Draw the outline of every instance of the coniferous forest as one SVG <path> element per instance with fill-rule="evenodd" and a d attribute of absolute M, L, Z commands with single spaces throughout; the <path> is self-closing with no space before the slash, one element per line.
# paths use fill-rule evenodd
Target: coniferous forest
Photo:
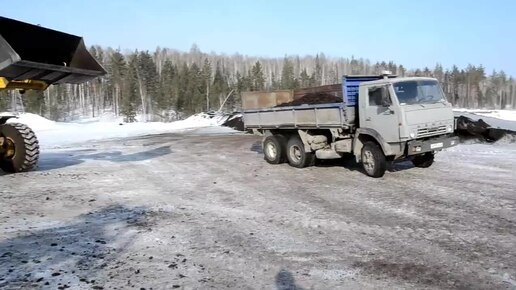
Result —
<path fill-rule="evenodd" d="M 0 110 L 5 111 L 35 113 L 56 121 L 67 121 L 82 117 L 96 117 L 108 111 L 122 117 L 128 122 L 135 121 L 136 116 L 140 116 L 139 121 L 173 121 L 198 112 L 216 110 L 234 111 L 239 109 L 241 92 L 251 90 L 290 89 L 336 83 L 340 83 L 342 74 L 378 74 L 386 69 L 399 76 L 431 76 L 439 80 L 449 101 L 457 108 L 516 109 L 516 81 L 502 71 L 487 71 L 480 65 L 471 65 L 460 68 L 456 66 L 445 68 L 438 64 L 433 67 L 407 69 L 403 65 L 390 62 L 373 63 L 367 59 L 357 58 L 330 58 L 321 53 L 314 56 L 286 56 L 282 58 L 257 58 L 237 54 L 229 55 L 201 52 L 197 46 L 193 45 L 189 52 L 183 52 L 171 49 L 158 48 L 154 51 L 124 51 L 96 46 L 91 46 L 90 51 L 108 72 L 105 76 L 85 84 L 52 86 L 44 92 L 29 91 L 22 95 L 14 91 L 0 91 Z"/>

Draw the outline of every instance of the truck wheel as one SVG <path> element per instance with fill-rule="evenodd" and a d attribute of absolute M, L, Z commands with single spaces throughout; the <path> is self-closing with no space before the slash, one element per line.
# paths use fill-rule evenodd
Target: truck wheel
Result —
<path fill-rule="evenodd" d="M 32 170 L 35 166 L 39 158 L 39 143 L 34 133 L 30 128 L 23 124 L 17 123 L 7 123 L 0 126 L 0 137 L 2 140 L 2 146 L 0 160 L 0 168 L 4 171 L 10 173 L 23 172 Z"/>
<path fill-rule="evenodd" d="M 387 164 L 385 156 L 382 150 L 375 142 L 370 141 L 365 143 L 362 149 L 361 156 L 361 160 L 363 168 L 367 175 L 373 177 L 378 178 L 383 176 L 387 168 Z"/>
<path fill-rule="evenodd" d="M 313 152 L 305 152 L 304 145 L 299 136 L 292 136 L 288 141 L 286 148 L 287 148 L 286 153 L 289 164 L 294 167 L 298 168 L 302 168 L 313 165 L 315 160 L 315 156 Z"/>
<path fill-rule="evenodd" d="M 264 158 L 268 163 L 273 164 L 279 164 L 284 162 L 285 158 L 286 138 L 282 135 L 277 134 L 277 135 L 270 136 L 266 137 L 263 143 L 263 148 Z"/>
<path fill-rule="evenodd" d="M 426 153 L 421 155 L 415 156 L 412 160 L 413 165 L 420 168 L 427 168 L 431 166 L 433 164 L 434 160 L 434 153 L 432 152 L 428 152 Z"/>

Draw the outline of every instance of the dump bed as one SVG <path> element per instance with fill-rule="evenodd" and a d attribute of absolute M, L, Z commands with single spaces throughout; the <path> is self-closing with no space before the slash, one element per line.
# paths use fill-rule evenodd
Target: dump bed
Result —
<path fill-rule="evenodd" d="M 82 83 L 107 73 L 104 69 L 88 51 L 81 37 L 22 22 L 0 16 L 0 77 L 9 81 L 25 81 L 30 80 L 43 82 L 48 85 L 62 83 Z"/>
<path fill-rule="evenodd" d="M 359 86 L 361 82 L 377 80 L 384 76 L 344 76 L 341 84 L 330 85 L 294 90 L 288 90 L 265 92 L 242 92 L 243 119 L 245 127 L 249 129 L 304 129 L 327 128 L 350 128 L 355 126 L 356 107 L 358 99 Z"/>

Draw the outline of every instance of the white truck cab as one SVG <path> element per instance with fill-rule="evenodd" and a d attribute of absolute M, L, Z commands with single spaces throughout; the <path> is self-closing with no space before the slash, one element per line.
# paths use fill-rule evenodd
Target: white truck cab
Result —
<path fill-rule="evenodd" d="M 407 155 L 413 155 L 456 145 L 456 138 L 435 139 L 431 138 L 453 133 L 454 129 L 454 118 L 451 104 L 447 101 L 437 80 L 432 78 L 418 77 L 408 78 L 387 78 L 375 81 L 360 83 L 359 104 L 359 129 L 370 130 L 378 133 L 389 147 L 397 159 L 403 155 L 407 145 L 414 145 L 407 151 Z M 421 140 L 416 142 L 411 141 Z"/>

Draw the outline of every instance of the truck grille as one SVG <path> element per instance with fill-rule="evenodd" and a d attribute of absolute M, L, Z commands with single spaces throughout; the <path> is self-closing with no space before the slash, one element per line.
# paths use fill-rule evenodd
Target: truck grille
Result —
<path fill-rule="evenodd" d="M 429 128 L 421 128 L 417 130 L 417 136 L 420 137 L 424 137 L 436 135 L 443 134 L 447 132 L 445 124 L 444 126 L 433 127 Z"/>

